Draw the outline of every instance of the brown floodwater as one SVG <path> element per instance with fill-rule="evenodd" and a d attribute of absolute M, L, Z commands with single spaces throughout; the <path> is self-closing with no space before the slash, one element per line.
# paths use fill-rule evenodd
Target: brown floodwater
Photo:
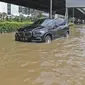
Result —
<path fill-rule="evenodd" d="M 48 44 L 44 43 L 36 43 L 18 42 L 14 41 L 14 33 L 6 34 L 0 34 L 0 85 L 85 85 L 85 26 L 77 26 L 75 27 L 70 29 L 70 34 L 68 38 L 59 38 L 55 40 Z"/>

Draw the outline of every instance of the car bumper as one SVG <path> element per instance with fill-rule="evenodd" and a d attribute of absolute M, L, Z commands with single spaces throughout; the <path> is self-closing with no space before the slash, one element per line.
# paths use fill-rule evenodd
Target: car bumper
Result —
<path fill-rule="evenodd" d="M 34 37 L 32 36 L 31 40 L 34 41 L 39 41 L 39 42 L 43 41 L 42 37 Z"/>
<path fill-rule="evenodd" d="M 16 33 L 15 35 L 15 39 L 17 39 L 17 37 L 21 40 L 28 40 L 29 38 L 23 35 L 22 37 L 20 34 Z"/>
<path fill-rule="evenodd" d="M 17 37 L 21 40 L 26 40 L 37 41 L 35 42 L 39 41 L 39 42 L 43 41 L 43 37 L 39 37 L 29 36 L 31 37 L 25 36 L 20 36 L 17 32 L 15 35 L 15 40 Z"/>

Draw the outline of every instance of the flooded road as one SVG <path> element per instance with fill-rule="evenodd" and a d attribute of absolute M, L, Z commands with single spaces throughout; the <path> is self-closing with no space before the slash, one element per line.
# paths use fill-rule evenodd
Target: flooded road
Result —
<path fill-rule="evenodd" d="M 14 41 L 14 33 L 8 34 L 1 34 L 0 37 L 0 85 L 85 85 L 85 27 L 77 26 L 77 28 L 71 28 L 70 35 L 68 38 L 60 38 L 56 40 L 49 44 L 41 43 L 30 43 L 18 42 Z"/>

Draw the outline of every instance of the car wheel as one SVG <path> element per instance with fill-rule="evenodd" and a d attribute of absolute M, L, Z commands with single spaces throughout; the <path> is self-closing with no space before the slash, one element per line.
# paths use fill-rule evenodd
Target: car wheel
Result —
<path fill-rule="evenodd" d="M 20 39 L 21 38 L 17 37 L 16 36 L 15 41 L 20 41 Z"/>
<path fill-rule="evenodd" d="M 64 35 L 64 37 L 68 37 L 69 35 L 69 31 L 67 31 Z"/>
<path fill-rule="evenodd" d="M 50 35 L 47 35 L 45 38 L 45 42 L 47 43 L 51 43 L 52 39 Z"/>

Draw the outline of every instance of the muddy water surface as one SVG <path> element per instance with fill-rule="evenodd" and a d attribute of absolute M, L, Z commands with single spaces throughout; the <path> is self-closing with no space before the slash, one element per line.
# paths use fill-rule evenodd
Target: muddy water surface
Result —
<path fill-rule="evenodd" d="M 72 29 L 71 28 L 70 36 L 67 38 L 60 38 L 56 40 L 49 44 L 39 43 L 30 43 L 18 42 L 14 41 L 14 33 L 8 34 L 1 34 L 0 37 L 0 85 L 85 85 L 85 27 L 80 27 L 82 26 L 76 28 Z"/>

